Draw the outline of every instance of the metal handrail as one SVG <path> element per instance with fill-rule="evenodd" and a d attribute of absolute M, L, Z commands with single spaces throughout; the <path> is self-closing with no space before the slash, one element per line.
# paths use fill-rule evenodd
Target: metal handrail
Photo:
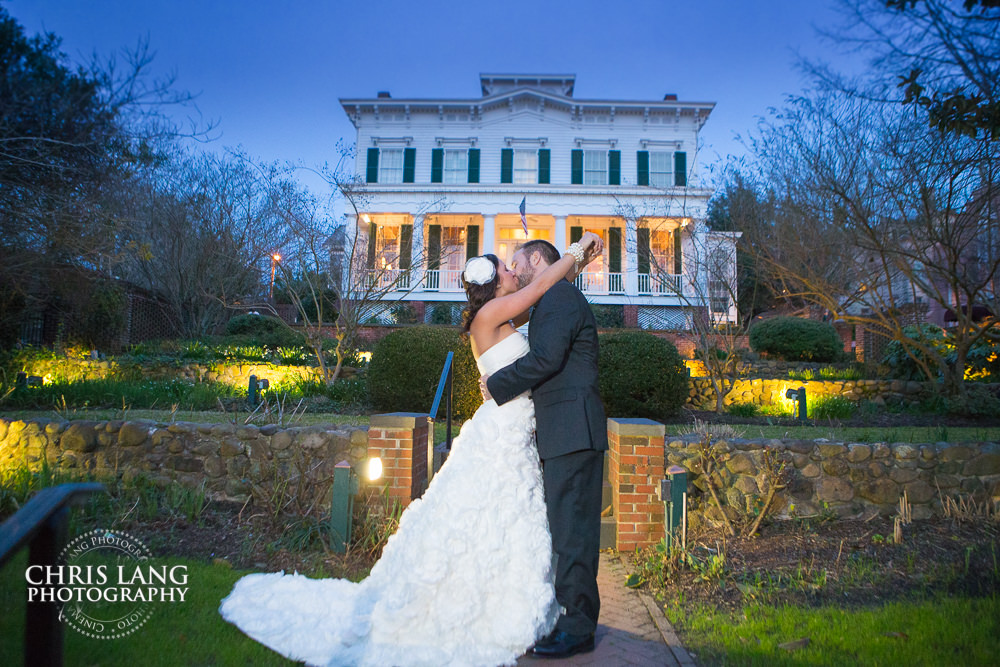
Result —
<path fill-rule="evenodd" d="M 431 408 L 430 415 L 432 422 L 436 419 L 437 413 L 445 389 L 447 386 L 446 405 L 446 450 L 450 451 L 452 440 L 452 406 L 453 384 L 453 362 L 454 352 L 448 351 L 445 362 L 437 388 L 434 400 Z"/>
<path fill-rule="evenodd" d="M 41 490 L 11 517 L 0 526 L 0 567 L 2 567 L 26 544 L 29 549 L 29 565 L 54 565 L 65 545 L 70 506 L 80 504 L 87 495 L 106 491 L 104 485 L 97 483 L 68 483 Z M 63 627 L 59 619 L 59 605 L 54 601 L 26 603 L 24 665 L 62 665 Z"/>

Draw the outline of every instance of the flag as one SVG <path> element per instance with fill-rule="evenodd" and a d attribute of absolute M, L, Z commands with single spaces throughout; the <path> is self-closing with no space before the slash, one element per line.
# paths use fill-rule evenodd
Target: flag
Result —
<path fill-rule="evenodd" d="M 519 209 L 522 224 L 526 238 L 527 238 L 528 234 L 528 227 L 526 217 L 526 198 L 525 196 L 520 204 Z"/>

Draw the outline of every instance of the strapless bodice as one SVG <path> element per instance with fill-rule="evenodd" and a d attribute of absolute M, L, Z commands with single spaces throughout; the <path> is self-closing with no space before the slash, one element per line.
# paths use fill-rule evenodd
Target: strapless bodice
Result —
<path fill-rule="evenodd" d="M 528 353 L 529 347 L 526 337 L 516 331 L 484 352 L 477 361 L 480 374 L 489 375 L 507 366 Z"/>

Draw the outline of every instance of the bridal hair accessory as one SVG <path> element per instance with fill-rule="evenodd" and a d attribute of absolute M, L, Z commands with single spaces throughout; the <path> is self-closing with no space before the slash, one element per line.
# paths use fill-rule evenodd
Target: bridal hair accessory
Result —
<path fill-rule="evenodd" d="M 489 283 L 496 277 L 496 267 L 490 260 L 482 256 L 477 256 L 468 260 L 463 275 L 465 281 L 472 284 L 483 285 Z"/>
<path fill-rule="evenodd" d="M 575 262 L 577 266 L 583 265 L 585 257 L 584 251 L 582 247 L 579 243 L 574 242 L 567 249 L 567 253 L 572 255 L 575 259 Z"/>

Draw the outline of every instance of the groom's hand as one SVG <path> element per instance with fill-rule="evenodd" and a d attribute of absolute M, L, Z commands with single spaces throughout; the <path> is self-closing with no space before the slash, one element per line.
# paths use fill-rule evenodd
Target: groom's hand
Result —
<path fill-rule="evenodd" d="M 480 377 L 479 383 L 481 392 L 484 402 L 493 399 L 490 393 L 487 385 L 487 381 L 490 376 L 488 375 L 484 375 Z"/>

